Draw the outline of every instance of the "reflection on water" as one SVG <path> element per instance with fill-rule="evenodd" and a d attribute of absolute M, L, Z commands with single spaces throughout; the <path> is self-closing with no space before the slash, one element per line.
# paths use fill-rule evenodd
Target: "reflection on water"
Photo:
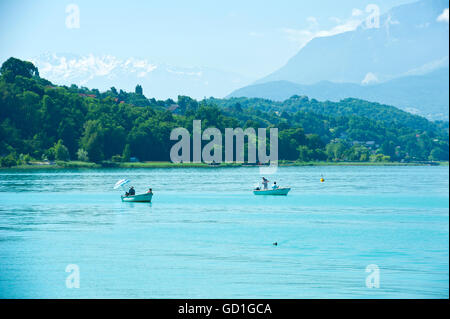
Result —
<path fill-rule="evenodd" d="M 150 298 L 240 298 L 449 298 L 448 167 L 281 167 L 275 176 L 265 176 L 293 189 L 287 197 L 254 196 L 250 190 L 261 179 L 258 168 L 138 169 L 0 171 L 0 297 L 19 298 L 141 297 Z M 123 203 L 120 199 L 121 191 L 111 189 L 120 178 L 130 178 L 138 193 L 152 187 L 154 192 L 153 203 Z M 77 264 L 80 269 L 80 289 L 68 289 L 65 285 L 67 264 Z M 380 288 L 365 288 L 366 268 L 371 263 L 380 267 Z M 322 173 L 326 180 L 325 184 L 319 181 Z"/>

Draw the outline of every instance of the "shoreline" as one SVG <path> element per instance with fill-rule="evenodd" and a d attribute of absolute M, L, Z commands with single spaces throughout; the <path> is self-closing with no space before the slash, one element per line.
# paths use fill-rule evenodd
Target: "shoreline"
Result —
<path fill-rule="evenodd" d="M 0 167 L 0 170 L 28 170 L 51 169 L 90 169 L 113 168 L 127 168 L 131 169 L 136 168 L 224 168 L 247 167 L 267 167 L 267 165 L 245 165 L 241 163 L 224 163 L 213 165 L 202 163 L 183 163 L 161 162 L 137 162 L 115 163 L 108 162 L 99 164 L 91 162 L 84 162 L 72 161 L 70 162 L 60 162 L 49 164 L 28 164 L 10 167 Z M 398 162 L 304 162 L 282 161 L 277 165 L 280 167 L 296 166 L 300 167 L 305 166 L 449 166 L 449 162 L 410 162 L 406 163 Z"/>

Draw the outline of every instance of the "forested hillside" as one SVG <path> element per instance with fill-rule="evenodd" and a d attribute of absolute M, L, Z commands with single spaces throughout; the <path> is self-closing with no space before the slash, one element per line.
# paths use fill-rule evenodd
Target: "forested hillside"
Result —
<path fill-rule="evenodd" d="M 2 65 L 0 72 L 0 166 L 12 166 L 33 160 L 75 160 L 99 162 L 106 161 L 129 161 L 131 156 L 143 161 L 168 161 L 171 147 L 175 141 L 170 141 L 170 133 L 173 128 L 184 127 L 191 131 L 193 119 L 202 120 L 202 128 L 217 127 L 223 132 L 225 128 L 275 127 L 279 128 L 279 159 L 305 161 L 409 161 L 448 160 L 449 149 L 448 138 L 448 122 L 430 122 L 424 118 L 401 111 L 393 107 L 352 99 L 335 102 L 321 102 L 305 97 L 295 96 L 283 102 L 274 102 L 269 100 L 241 98 L 195 100 L 185 96 L 179 96 L 177 102 L 170 99 L 164 101 L 146 98 L 142 87 L 138 85 L 134 93 L 124 92 L 113 87 L 106 92 L 75 86 L 59 86 L 39 77 L 38 69 L 32 63 L 11 58 Z"/>
<path fill-rule="evenodd" d="M 386 82 L 367 85 L 352 83 L 335 83 L 327 81 L 322 81 L 308 85 L 304 85 L 287 81 L 275 81 L 249 85 L 232 92 L 228 97 L 238 97 L 261 98 L 279 101 L 283 101 L 294 95 L 304 95 L 322 101 L 339 101 L 346 98 L 351 97 L 385 104 L 394 105 L 399 108 L 428 118 L 432 120 L 443 120 L 448 121 L 449 93 L 449 71 L 448 67 L 443 67 L 429 73 L 421 75 L 412 75 L 400 77 Z"/>

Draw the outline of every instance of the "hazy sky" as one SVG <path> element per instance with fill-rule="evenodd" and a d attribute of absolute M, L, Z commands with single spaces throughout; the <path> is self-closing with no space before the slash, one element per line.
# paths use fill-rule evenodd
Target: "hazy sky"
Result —
<path fill-rule="evenodd" d="M 0 57 L 2 61 L 9 57 L 30 58 L 45 53 L 65 53 L 102 55 L 107 54 L 121 58 L 136 57 L 179 66 L 205 66 L 239 73 L 255 79 L 271 72 L 281 66 L 309 40 L 314 36 L 339 32 L 354 27 L 355 21 L 364 18 L 366 5 L 373 3 L 378 5 L 382 14 L 397 5 L 414 1 L 408 0 L 385 0 L 376 2 L 363 0 L 319 1 L 237 1 L 233 0 L 221 1 L 145 1 L 141 0 L 113 1 L 86 0 L 72 1 L 0 0 Z M 66 24 L 66 7 L 72 3 L 78 6 L 80 13 L 80 28 L 68 28 Z"/>

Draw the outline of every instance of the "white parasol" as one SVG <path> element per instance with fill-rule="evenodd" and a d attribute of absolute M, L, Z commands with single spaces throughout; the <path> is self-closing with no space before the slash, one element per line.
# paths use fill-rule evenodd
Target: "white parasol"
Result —
<path fill-rule="evenodd" d="M 131 181 L 127 179 L 121 179 L 123 180 L 119 180 L 114 186 L 114 189 L 116 189 L 123 186 Z"/>

